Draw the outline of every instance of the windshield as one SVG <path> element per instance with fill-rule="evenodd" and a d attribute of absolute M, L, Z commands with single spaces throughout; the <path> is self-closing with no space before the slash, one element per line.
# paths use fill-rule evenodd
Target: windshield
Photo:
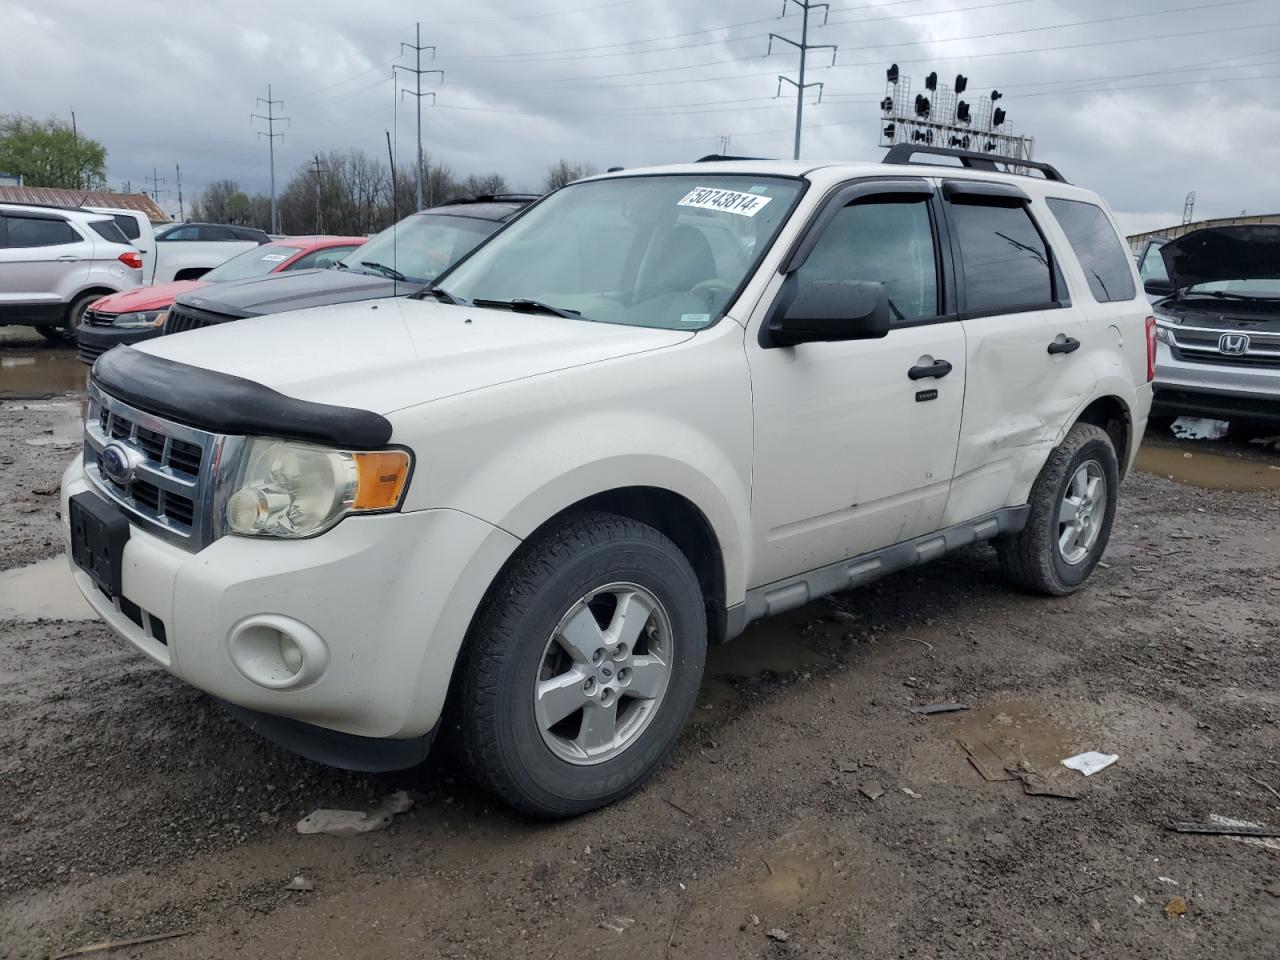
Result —
<path fill-rule="evenodd" d="M 1280 279 L 1243 279 L 1235 280 L 1217 281 L 1193 285 L 1185 291 L 1184 295 L 1201 295 L 1225 294 L 1232 298 L 1240 297 L 1259 298 L 1280 298 Z"/>
<path fill-rule="evenodd" d="M 578 314 L 586 320 L 671 329 L 701 329 L 720 317 L 740 285 L 772 242 L 802 189 L 801 181 L 777 177 L 683 175 L 624 177 L 578 183 L 563 188 L 535 206 L 439 281 L 449 294 L 470 301 L 493 301 L 500 305 L 523 300 Z"/>
<path fill-rule="evenodd" d="M 502 224 L 496 222 L 466 217 L 425 213 L 414 214 L 376 235 L 341 263 L 352 271 L 428 283 L 468 253 Z"/>
<path fill-rule="evenodd" d="M 266 244 L 255 248 L 230 259 L 202 276 L 202 280 L 213 283 L 247 279 L 266 275 L 279 268 L 281 264 L 298 254 L 300 248 L 275 244 Z"/>

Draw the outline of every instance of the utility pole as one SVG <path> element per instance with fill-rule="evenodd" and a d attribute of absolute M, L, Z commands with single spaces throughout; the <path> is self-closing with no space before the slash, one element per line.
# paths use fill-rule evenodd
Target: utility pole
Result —
<path fill-rule="evenodd" d="M 180 169 L 180 165 L 175 164 L 176 182 L 177 198 L 179 206 L 179 222 L 185 222 L 185 215 L 183 202 L 182 185 Z"/>
<path fill-rule="evenodd" d="M 821 102 L 823 84 L 819 82 L 809 83 L 805 81 L 808 50 L 830 49 L 832 53 L 832 66 L 835 62 L 837 47 L 831 44 L 808 44 L 809 11 L 823 8 L 824 18 L 822 26 L 826 24 L 829 11 L 829 3 L 816 3 L 811 0 L 783 0 L 783 11 L 781 16 L 785 16 L 789 3 L 795 3 L 803 9 L 801 39 L 799 43 L 781 35 L 770 33 L 767 55 L 771 54 L 772 41 L 776 39 L 797 48 L 800 53 L 798 82 L 787 77 L 779 75 L 778 93 L 780 97 L 783 82 L 792 84 L 796 89 L 796 111 L 793 159 L 799 160 L 800 151 L 804 98 L 806 88 L 816 86 L 819 90 L 819 97 L 817 102 Z"/>
<path fill-rule="evenodd" d="M 81 173 L 77 123 L 74 109 L 70 108 L 70 113 L 73 132 L 73 140 L 76 169 L 75 175 L 77 188 L 84 186 L 81 182 Z"/>
<path fill-rule="evenodd" d="M 721 135 L 719 139 L 720 143 L 719 153 L 723 156 L 727 156 L 731 139 L 731 135 Z"/>
<path fill-rule="evenodd" d="M 321 196 L 321 176 L 324 171 L 321 158 L 316 154 L 311 165 L 311 171 L 315 178 L 316 216 L 316 222 L 315 233 L 318 235 L 324 233 L 323 224 Z"/>
<path fill-rule="evenodd" d="M 163 178 L 158 178 L 158 172 L 157 168 L 153 166 L 153 177 L 143 179 L 148 182 L 153 186 L 150 192 L 152 199 L 158 203 L 160 193 L 168 193 L 169 191 L 162 191 L 159 189 L 160 185 L 166 182 Z"/>
<path fill-rule="evenodd" d="M 268 98 L 257 98 L 257 104 L 264 104 L 267 111 L 266 115 L 258 114 L 251 114 L 251 121 L 255 119 L 266 120 L 269 129 L 265 132 L 258 131 L 259 137 L 267 137 L 269 145 L 270 179 L 271 195 L 271 233 L 279 233 L 279 226 L 274 167 L 274 139 L 283 137 L 283 133 L 275 133 L 273 123 L 282 121 L 287 124 L 291 123 L 290 118 L 276 115 L 274 111 L 277 106 L 283 107 L 283 101 L 272 99 L 272 88 L 268 83 Z"/>
<path fill-rule="evenodd" d="M 393 78 L 397 69 L 405 70 L 415 75 L 415 90 L 401 89 L 401 97 L 406 94 L 415 96 L 417 111 L 417 208 L 420 212 L 424 208 L 423 179 L 422 112 L 422 99 L 426 96 L 430 96 L 435 104 L 435 92 L 424 93 L 422 89 L 422 78 L 424 74 L 439 74 L 443 83 L 444 71 L 439 69 L 422 70 L 421 65 L 423 51 L 429 50 L 433 60 L 436 52 L 435 46 L 425 46 L 421 44 L 420 23 L 416 23 L 415 43 L 411 44 L 405 42 L 401 42 L 401 55 L 408 49 L 415 52 L 415 67 L 410 67 L 399 64 L 393 64 Z"/>

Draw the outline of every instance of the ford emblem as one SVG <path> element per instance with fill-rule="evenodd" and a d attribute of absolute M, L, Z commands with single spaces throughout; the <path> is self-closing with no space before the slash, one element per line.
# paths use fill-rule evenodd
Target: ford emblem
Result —
<path fill-rule="evenodd" d="M 117 441 L 113 441 L 105 445 L 100 456 L 100 467 L 105 477 L 117 485 L 124 486 L 132 479 L 134 468 L 134 459 L 129 449 Z"/>

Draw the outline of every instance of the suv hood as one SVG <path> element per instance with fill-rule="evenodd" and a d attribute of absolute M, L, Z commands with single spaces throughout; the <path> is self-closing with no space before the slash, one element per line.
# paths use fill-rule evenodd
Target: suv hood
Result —
<path fill-rule="evenodd" d="M 1232 225 L 1198 229 L 1167 243 L 1159 250 L 1171 280 L 1179 291 L 1195 284 L 1232 280 L 1280 278 L 1280 225 Z"/>
<path fill-rule="evenodd" d="M 398 282 L 382 277 L 333 268 L 295 271 L 241 281 L 234 281 L 218 284 L 214 289 L 179 298 L 179 303 L 205 311 L 238 318 L 303 309 L 320 306 L 411 294 L 422 289 L 424 284 L 412 282 Z"/>
<path fill-rule="evenodd" d="M 157 356 L 251 380 L 298 399 L 352 407 L 387 415 L 395 410 L 507 382 L 678 344 L 694 336 L 693 332 L 643 328 L 398 298 L 252 318 L 148 341 L 134 348 Z"/>

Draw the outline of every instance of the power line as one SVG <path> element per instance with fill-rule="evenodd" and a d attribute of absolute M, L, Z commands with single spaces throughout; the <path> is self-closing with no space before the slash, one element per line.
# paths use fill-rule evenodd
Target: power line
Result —
<path fill-rule="evenodd" d="M 601 9 L 607 9 L 632 4 L 641 0 L 614 0 L 612 2 L 583 7 L 560 10 L 549 11 L 541 13 L 517 15 L 493 18 L 451 20 L 435 22 L 429 26 L 461 25 L 470 24 L 495 23 L 553 17 L 591 11 Z"/>
<path fill-rule="evenodd" d="M 258 137 L 267 137 L 269 146 L 271 202 L 271 233 L 279 233 L 279 227 L 274 160 L 274 142 L 276 138 L 282 138 L 284 134 L 274 132 L 274 122 L 283 121 L 287 124 L 291 124 L 290 118 L 276 115 L 274 111 L 277 106 L 283 107 L 283 101 L 272 99 L 272 87 L 268 83 L 268 98 L 257 98 L 256 104 L 265 104 L 267 113 L 264 115 L 255 113 L 251 115 L 251 119 L 261 119 L 267 122 L 268 128 L 266 132 L 258 131 Z"/>
<path fill-rule="evenodd" d="M 443 83 L 444 71 L 439 69 L 422 70 L 421 65 L 423 51 L 429 50 L 434 58 L 436 50 L 435 46 L 425 46 L 421 44 L 421 31 L 419 22 L 416 26 L 415 44 L 401 42 L 401 55 L 408 49 L 414 51 L 416 64 L 413 68 L 399 64 L 393 64 L 393 78 L 397 69 L 408 71 L 415 75 L 415 90 L 401 89 L 400 96 L 407 94 L 416 96 L 417 134 L 417 211 L 424 210 L 423 181 L 422 111 L 422 99 L 426 96 L 430 96 L 434 105 L 435 99 L 435 92 L 424 93 L 422 89 L 422 78 L 424 74 L 439 74 Z"/>
<path fill-rule="evenodd" d="M 773 39 L 794 46 L 799 52 L 798 80 L 792 80 L 788 77 L 779 74 L 778 94 L 780 96 L 783 82 L 789 83 L 796 89 L 796 112 L 794 138 L 793 159 L 799 160 L 801 141 L 804 99 L 806 88 L 817 87 L 819 91 L 819 102 L 821 102 L 822 82 L 806 83 L 805 79 L 808 51 L 818 49 L 831 49 L 833 65 L 837 52 L 837 46 L 830 44 L 812 44 L 808 43 L 809 17 L 811 10 L 820 9 L 824 11 L 824 25 L 829 11 L 829 4 L 824 2 L 816 3 L 811 0 L 783 0 L 783 13 L 784 17 L 789 3 L 794 3 L 802 8 L 801 41 L 797 42 L 779 34 L 770 33 L 766 56 L 771 55 Z"/>

